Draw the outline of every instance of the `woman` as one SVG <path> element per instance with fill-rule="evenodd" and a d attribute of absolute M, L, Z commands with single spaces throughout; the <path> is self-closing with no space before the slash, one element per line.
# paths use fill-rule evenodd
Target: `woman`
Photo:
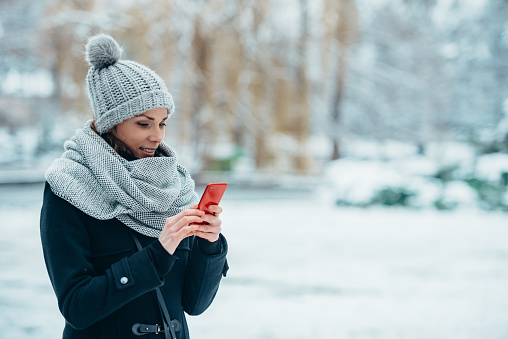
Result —
<path fill-rule="evenodd" d="M 165 122 L 174 111 L 173 101 L 161 78 L 148 68 L 133 61 L 119 60 L 122 50 L 113 38 L 102 34 L 89 39 L 86 49 L 86 58 L 90 66 L 87 81 L 94 118 L 65 143 L 63 156 L 55 160 L 46 172 L 46 184 L 41 215 L 41 237 L 46 265 L 62 313 L 66 321 L 63 338 L 135 338 L 141 334 L 146 338 L 190 338 L 184 312 L 193 315 L 201 314 L 211 303 L 228 268 L 226 259 L 227 243 L 221 233 L 221 206 L 211 206 L 212 214 L 206 214 L 198 209 L 194 183 L 189 174 L 177 161 L 174 151 L 163 142 Z"/>

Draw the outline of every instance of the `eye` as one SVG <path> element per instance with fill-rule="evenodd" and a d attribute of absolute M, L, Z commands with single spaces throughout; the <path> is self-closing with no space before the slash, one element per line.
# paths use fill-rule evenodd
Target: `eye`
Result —
<path fill-rule="evenodd" d="M 164 123 L 162 123 L 158 126 L 162 126 L 161 127 L 163 126 L 164 127 L 168 126 Z"/>
<path fill-rule="evenodd" d="M 146 123 L 136 123 L 140 126 L 142 127 L 146 127 L 149 125 Z"/>

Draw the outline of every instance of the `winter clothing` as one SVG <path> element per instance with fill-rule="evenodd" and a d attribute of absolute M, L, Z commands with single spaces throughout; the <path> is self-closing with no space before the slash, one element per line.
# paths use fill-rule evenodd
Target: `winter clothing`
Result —
<path fill-rule="evenodd" d="M 99 220 L 88 215 L 65 200 L 54 194 L 47 182 L 44 193 L 44 201 L 41 213 L 41 237 L 47 269 L 57 297 L 59 307 L 66 320 L 63 338 L 95 338 L 120 339 L 137 338 L 130 330 L 135 323 L 162 324 L 162 319 L 154 289 L 160 287 L 171 317 L 182 324 L 182 329 L 176 333 L 178 338 L 189 338 L 184 312 L 193 315 L 201 314 L 211 303 L 218 289 L 221 276 L 226 274 L 228 267 L 226 259 L 227 244 L 223 235 L 215 244 L 193 236 L 182 241 L 173 255 L 169 254 L 157 239 L 137 234 L 144 249 L 138 252 L 130 233 L 135 232 L 117 219 Z M 160 338 L 164 335 L 148 334 L 142 338 Z"/>
<path fill-rule="evenodd" d="M 111 128 L 125 120 L 154 108 L 163 107 L 168 109 L 168 116 L 174 112 L 174 102 L 163 81 L 157 74 L 145 66 L 132 61 L 119 60 L 123 50 L 111 36 L 104 34 L 100 34 L 89 39 L 86 48 L 85 57 L 90 66 L 87 77 L 87 82 L 91 104 L 94 114 L 96 127 L 101 135 Z"/>
<path fill-rule="evenodd" d="M 87 60 L 91 65 L 87 79 L 98 135 L 90 126 L 90 121 L 63 145 L 65 150 L 61 158 L 55 160 L 46 172 L 46 184 L 40 222 L 41 238 L 46 266 L 62 313 L 66 321 L 63 338 L 125 339 L 137 338 L 132 331 L 134 324 L 145 324 L 154 328 L 164 323 L 155 290 L 159 287 L 171 318 L 181 325 L 176 338 L 189 338 L 184 312 L 193 315 L 201 314 L 212 302 L 218 289 L 221 278 L 227 271 L 227 243 L 222 234 L 214 244 L 194 236 L 184 239 L 171 256 L 158 239 L 168 217 L 174 216 L 198 201 L 194 183 L 187 170 L 178 164 L 175 153 L 165 142 L 160 142 L 154 156 L 138 159 L 131 155 L 116 152 L 101 135 L 121 122 L 153 108 L 164 107 L 170 115 L 174 109 L 173 101 L 162 80 L 151 70 L 132 61 L 119 61 L 122 50 L 110 36 L 100 35 L 89 40 L 87 47 Z M 143 248 L 138 250 L 133 235 L 137 236 Z M 147 333 L 145 339 L 162 337 Z"/>
<path fill-rule="evenodd" d="M 116 218 L 139 233 L 158 239 L 167 218 L 176 215 L 198 201 L 194 183 L 186 169 L 178 164 L 175 152 L 163 142 L 159 146 L 159 150 L 163 151 L 167 156 L 156 157 L 130 161 L 121 156 L 100 136 L 90 128 L 90 122 L 86 122 L 84 129 L 78 129 L 72 139 L 65 142 L 63 156 L 55 160 L 46 172 L 46 178 L 55 194 L 96 219 L 104 220 Z"/>

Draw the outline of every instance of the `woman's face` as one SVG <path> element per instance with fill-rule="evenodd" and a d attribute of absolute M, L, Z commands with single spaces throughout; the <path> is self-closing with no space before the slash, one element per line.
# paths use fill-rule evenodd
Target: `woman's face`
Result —
<path fill-rule="evenodd" d="M 162 108 L 158 107 L 147 111 L 124 121 L 114 127 L 110 130 L 113 135 L 127 145 L 133 155 L 138 158 L 144 158 L 154 156 L 155 151 L 164 138 L 165 132 L 165 123 L 168 117 L 168 112 L 166 108 Z"/>

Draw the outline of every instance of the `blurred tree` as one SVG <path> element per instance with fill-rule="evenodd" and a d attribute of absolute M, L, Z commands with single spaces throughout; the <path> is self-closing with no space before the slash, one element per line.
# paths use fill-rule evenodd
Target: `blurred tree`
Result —
<path fill-rule="evenodd" d="M 369 60 L 370 66 L 364 67 L 355 66 L 355 75 L 364 78 L 368 90 L 353 98 L 356 102 L 367 102 L 369 105 L 359 105 L 365 113 L 349 117 L 349 123 L 362 135 L 367 135 L 379 140 L 396 139 L 415 143 L 423 154 L 428 141 L 442 140 L 450 133 L 450 125 L 446 119 L 451 98 L 449 88 L 450 79 L 445 67 L 445 61 L 441 53 L 441 47 L 444 41 L 440 28 L 434 21 L 435 1 L 411 1 L 405 0 L 388 2 L 384 4 L 373 19 L 370 29 L 362 32 L 363 46 L 370 46 L 373 55 Z"/>
<path fill-rule="evenodd" d="M 475 15 L 468 14 L 463 16 L 450 27 L 448 34 L 450 42 L 457 52 L 449 59 L 455 80 L 453 88 L 456 100 L 457 110 L 461 114 L 455 121 L 459 131 L 471 135 L 473 139 L 484 139 L 485 130 L 490 130 L 499 123 L 507 109 L 506 105 L 508 96 L 508 35 L 505 20 L 508 14 L 508 2 L 498 0 L 488 0 Z M 455 1 L 454 10 L 467 13 L 468 6 L 459 1 Z"/>
<path fill-rule="evenodd" d="M 323 60 L 324 74 L 333 73 L 332 81 L 330 85 L 331 90 L 330 109 L 330 120 L 331 129 L 328 130 L 333 145 L 332 160 L 339 159 L 341 155 L 340 148 L 340 143 L 339 128 L 342 112 L 342 108 L 344 97 L 345 82 L 347 67 L 348 53 L 352 46 L 357 41 L 358 35 L 358 15 L 356 6 L 354 0 L 324 0 L 323 15 L 324 33 Z"/>
<path fill-rule="evenodd" d="M 30 72 L 35 70 L 39 65 L 39 60 L 33 46 L 37 44 L 38 34 L 37 27 L 44 9 L 44 2 L 35 2 L 27 0 L 2 0 L 0 3 L 0 77 L 4 80 L 8 72 L 12 70 L 23 72 Z"/>
<path fill-rule="evenodd" d="M 146 65 L 162 76 L 169 85 L 172 79 L 168 76 L 173 68 L 177 52 L 176 45 L 176 36 L 178 32 L 174 29 L 172 21 L 174 14 L 172 3 L 168 1 L 152 1 L 148 2 L 134 2 L 127 5 L 122 16 L 122 20 L 113 27 L 109 33 L 114 35 L 117 40 L 122 42 L 122 44 L 125 48 L 123 58 L 135 60 L 140 63 Z"/>
<path fill-rule="evenodd" d="M 309 104 L 310 90 L 309 77 L 307 73 L 307 43 L 309 36 L 309 19 L 308 0 L 300 0 L 300 31 L 296 49 L 297 61 L 295 79 L 295 90 L 293 104 L 294 108 L 293 127 L 295 137 L 298 142 L 297 153 L 294 160 L 296 171 L 303 174 L 308 173 L 309 169 L 309 155 L 307 149 L 306 144 L 310 135 L 310 109 Z"/>
<path fill-rule="evenodd" d="M 251 155 L 258 169 L 306 172 L 307 161 L 304 147 L 292 147 L 293 143 L 305 144 L 309 134 L 309 110 L 307 100 L 309 89 L 307 83 L 305 52 L 306 30 L 301 33 L 300 47 L 285 41 L 287 37 L 281 36 L 279 40 L 266 40 L 266 33 L 270 26 L 268 13 L 271 5 L 268 0 L 260 1 L 245 0 L 234 3 L 216 0 L 199 7 L 200 11 L 193 11 L 192 43 L 189 56 L 191 63 L 182 99 L 182 110 L 198 134 L 190 140 L 195 147 L 195 158 L 203 161 L 199 168 L 212 168 L 217 149 L 227 144 L 234 145 L 230 152 L 236 148 Z M 290 64 L 296 48 L 301 52 L 296 64 Z M 281 137 L 294 141 L 280 144 Z"/>
<path fill-rule="evenodd" d="M 208 29 L 203 29 L 203 24 L 201 17 L 196 17 L 194 27 L 194 35 L 192 43 L 192 51 L 191 56 L 195 67 L 192 79 L 193 93 L 191 112 L 193 119 L 192 125 L 195 130 L 193 142 L 196 148 L 197 159 L 203 160 L 208 155 L 207 147 L 208 142 L 212 142 L 215 120 L 206 115 L 210 112 L 212 99 L 211 94 L 212 88 L 211 77 L 212 73 L 210 67 L 212 61 L 211 48 L 212 41 L 208 34 L 210 33 Z"/>
<path fill-rule="evenodd" d="M 472 140 L 487 138 L 507 111 L 508 73 L 506 66 L 508 43 L 504 19 L 508 13 L 508 4 L 502 0 L 486 0 L 480 5 L 455 0 L 444 2 L 433 0 L 398 0 L 379 2 L 376 6 L 367 0 L 294 0 L 282 4 L 273 0 L 145 1 L 47 0 L 38 2 L 5 0 L 0 3 L 0 78 L 14 72 L 30 74 L 41 69 L 49 70 L 54 80 L 54 90 L 48 102 L 30 99 L 42 118 L 42 144 L 51 142 L 54 116 L 91 116 L 84 80 L 88 67 L 81 56 L 87 37 L 100 31 L 111 33 L 125 47 L 124 58 L 136 60 L 154 69 L 165 81 L 174 98 L 178 112 L 169 124 L 167 137 L 184 149 L 182 155 L 193 171 L 212 169 L 232 169 L 239 154 L 252 159 L 257 170 L 272 172 L 310 173 L 314 159 L 308 147 L 311 134 L 320 134 L 310 116 L 312 107 L 314 115 L 323 122 L 325 134 L 333 146 L 331 159 L 342 157 L 344 136 L 360 136 L 381 140 L 398 139 L 417 144 L 423 154 L 428 142 L 456 138 L 467 133 L 473 134 Z M 8 121 L 1 117 L 9 110 L 0 106 L 0 121 Z"/>
<path fill-rule="evenodd" d="M 43 3 L 21 0 L 17 1 L 11 0 L 1 0 L 0 5 L 0 127 L 6 127 L 10 134 L 22 127 L 36 124 L 39 120 L 36 112 L 37 107 L 28 98 L 34 94 L 27 90 L 26 81 L 40 66 L 40 61 L 37 56 L 37 48 L 38 34 L 37 27 L 43 12 Z"/>
<path fill-rule="evenodd" d="M 41 56 L 45 61 L 46 66 L 52 72 L 55 88 L 54 99 L 58 104 L 58 111 L 62 114 L 76 114 L 91 118 L 91 113 L 84 84 L 88 68 L 83 58 L 84 46 L 87 37 L 105 27 L 108 21 L 98 23 L 95 12 L 97 5 L 95 0 L 47 0 L 43 28 L 43 33 L 40 38 L 42 42 L 39 46 Z"/>
<path fill-rule="evenodd" d="M 85 79 L 88 68 L 83 58 L 84 46 L 87 36 L 98 32 L 101 27 L 107 27 L 107 20 L 98 17 L 95 13 L 99 9 L 95 0 L 46 0 L 44 15 L 39 28 L 37 51 L 42 66 L 49 71 L 53 79 L 54 91 L 46 104 L 39 107 L 38 112 L 41 116 L 40 133 L 37 150 L 41 154 L 50 151 L 54 148 L 55 143 L 61 147 L 61 140 L 54 140 L 55 125 L 70 131 L 79 126 L 73 126 L 61 123 L 76 115 L 87 119 L 93 118 L 87 97 Z"/>
<path fill-rule="evenodd" d="M 490 108 L 493 120 L 495 125 L 504 117 L 508 102 L 508 28 L 506 24 L 506 18 L 508 18 L 508 2 L 504 0 L 490 0 L 485 7 L 485 12 L 482 18 L 481 26 L 485 28 L 483 32 L 483 39 L 487 46 L 490 59 L 487 65 L 487 70 L 492 77 L 492 85 L 491 89 L 492 101 Z"/>
<path fill-rule="evenodd" d="M 266 0 L 256 1 L 247 0 L 239 2 L 238 15 L 233 21 L 239 35 L 234 37 L 230 41 L 243 47 L 239 54 L 244 58 L 240 63 L 241 69 L 238 80 L 240 85 L 239 96 L 233 99 L 237 102 L 236 106 L 239 110 L 236 126 L 240 127 L 239 131 L 235 133 L 235 138 L 241 147 L 251 154 L 257 169 L 265 170 L 273 166 L 275 159 L 274 145 L 271 141 L 274 128 L 273 123 L 276 118 L 271 114 L 270 101 L 274 99 L 270 95 L 270 89 L 273 85 L 274 74 L 270 74 L 270 69 L 277 73 L 275 69 L 271 67 L 272 63 L 272 50 L 268 42 L 263 40 L 262 32 L 267 30 L 267 18 L 270 8 L 270 2 Z M 232 60 L 227 60 L 226 64 L 236 63 Z"/>

